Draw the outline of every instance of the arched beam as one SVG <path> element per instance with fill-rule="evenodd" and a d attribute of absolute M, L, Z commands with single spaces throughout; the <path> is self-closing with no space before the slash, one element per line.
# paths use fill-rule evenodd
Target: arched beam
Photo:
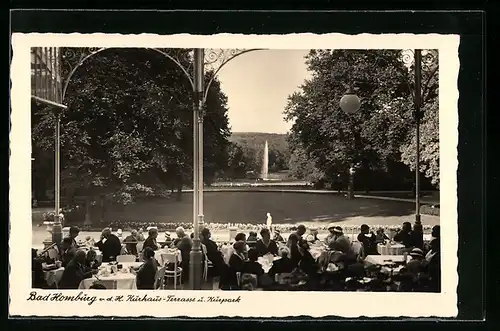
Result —
<path fill-rule="evenodd" d="M 64 101 L 69 83 L 72 77 L 78 68 L 86 61 L 90 58 L 100 53 L 105 50 L 113 49 L 113 46 L 108 48 L 100 48 L 96 50 L 92 51 L 88 54 L 82 57 L 78 62 L 69 72 L 69 73 L 65 79 L 62 91 L 62 96 L 61 100 Z M 187 69 L 181 64 L 179 60 L 163 51 L 159 49 L 153 48 L 145 48 L 145 49 L 154 51 L 160 54 L 174 63 L 181 69 L 188 80 L 193 90 L 194 90 L 194 83 Z"/>
<path fill-rule="evenodd" d="M 226 59 L 217 67 L 207 83 L 203 96 L 203 104 L 205 104 L 208 94 L 208 92 L 213 81 L 219 72 L 226 64 L 234 59 L 239 56 L 250 52 L 264 50 L 266 49 L 247 49 L 235 54 L 227 59 Z"/>

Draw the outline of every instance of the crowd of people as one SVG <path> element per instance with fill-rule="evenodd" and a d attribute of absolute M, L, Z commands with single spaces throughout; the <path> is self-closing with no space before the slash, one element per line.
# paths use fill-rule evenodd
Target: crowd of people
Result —
<path fill-rule="evenodd" d="M 207 227 L 199 231 L 204 262 L 209 264 L 207 280 L 217 279 L 221 290 L 284 289 L 319 290 L 426 291 L 440 292 L 440 226 L 433 227 L 431 242 L 424 242 L 422 225 L 404 222 L 401 230 L 390 240 L 381 228 L 374 232 L 364 223 L 357 238 L 358 250 L 350 238 L 344 234 L 342 228 L 333 224 L 328 226 L 328 235 L 322 240 L 318 239 L 318 231 L 301 225 L 285 240 L 279 231 L 264 227 L 258 235 L 254 230 L 247 234 L 237 233 L 226 258 L 221 249 L 221 245 L 211 239 L 211 232 Z M 163 242 L 158 242 L 158 229 L 149 228 L 147 239 L 140 232 L 134 231 L 122 241 L 107 228 L 102 231 L 100 240 L 94 243 L 91 238 L 86 238 L 85 244 L 98 248 L 102 255 L 102 263 L 114 262 L 119 255 L 134 255 L 137 261 L 144 262 L 136 272 L 137 289 L 154 289 L 156 285 L 156 272 L 161 265 L 155 258 L 155 251 L 167 247 L 179 249 L 182 258 L 180 265 L 182 272 L 181 282 L 188 282 L 190 254 L 193 245 L 194 233 L 189 236 L 183 228 L 176 228 L 176 239 L 166 238 Z M 101 262 L 96 259 L 95 249 L 82 250 L 75 238 L 80 234 L 78 227 L 71 227 L 67 238 L 59 245 L 57 258 L 64 270 L 58 285 L 60 289 L 76 289 L 82 280 L 96 274 Z M 378 255 L 377 246 L 392 240 L 403 245 L 405 254 L 411 257 L 410 261 L 403 261 L 397 274 L 384 272 L 383 266 L 373 265 L 367 266 L 364 260 L 368 255 Z M 42 262 L 53 262 L 44 254 L 40 255 L 33 249 L 32 275 L 34 288 L 47 288 L 44 278 Z M 265 271 L 258 258 L 274 256 L 271 269 Z M 319 258 L 311 253 L 311 248 L 322 244 L 325 253 Z M 167 270 L 173 270 L 174 264 L 166 264 Z M 364 283 L 359 280 L 369 278 L 370 282 Z"/>

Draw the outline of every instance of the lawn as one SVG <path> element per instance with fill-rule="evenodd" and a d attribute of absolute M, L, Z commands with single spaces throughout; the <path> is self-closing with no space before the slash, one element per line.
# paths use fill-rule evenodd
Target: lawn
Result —
<path fill-rule="evenodd" d="M 414 211 L 414 204 L 409 202 L 389 201 L 377 199 L 359 198 L 348 200 L 341 194 L 324 194 L 280 192 L 236 191 L 232 192 L 204 192 L 204 213 L 206 222 L 227 223 L 265 223 L 266 213 L 270 212 L 273 218 L 273 223 L 332 222 L 350 223 L 354 220 L 358 222 L 371 224 L 400 224 L 402 219 L 412 218 Z M 104 216 L 106 221 L 113 221 L 117 220 L 130 221 L 171 222 L 192 222 L 192 193 L 185 192 L 182 201 L 177 201 L 173 198 L 152 198 L 125 206 L 107 206 Z"/>

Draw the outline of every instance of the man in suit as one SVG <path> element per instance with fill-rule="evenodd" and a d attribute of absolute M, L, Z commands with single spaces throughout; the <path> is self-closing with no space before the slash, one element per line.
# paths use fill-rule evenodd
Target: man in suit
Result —
<path fill-rule="evenodd" d="M 224 283 L 224 278 L 227 274 L 228 267 L 224 260 L 222 254 L 219 250 L 216 243 L 210 239 L 211 235 L 210 231 L 207 227 L 201 230 L 201 240 L 202 244 L 204 244 L 206 248 L 206 252 L 208 260 L 212 262 L 213 267 L 215 274 L 213 275 L 221 277 L 221 283 Z"/>
<path fill-rule="evenodd" d="M 78 247 L 78 245 L 76 241 L 76 237 L 78 237 L 80 230 L 77 226 L 71 226 L 69 230 L 69 238 L 71 238 L 72 242 L 72 246 L 77 249 Z"/>
<path fill-rule="evenodd" d="M 59 283 L 59 288 L 64 289 L 78 289 L 80 282 L 84 279 L 92 277 L 92 275 L 97 273 L 97 269 L 89 270 L 85 267 L 86 257 L 86 253 L 82 250 L 78 250 L 75 256 L 66 266 L 61 279 Z"/>
<path fill-rule="evenodd" d="M 410 222 L 404 222 L 403 225 L 402 230 L 397 233 L 394 238 L 394 241 L 398 242 L 402 244 L 407 248 L 411 248 L 415 247 L 414 241 L 415 237 L 412 230 L 412 226 Z"/>
<path fill-rule="evenodd" d="M 115 261 L 117 256 L 120 255 L 121 249 L 121 244 L 120 240 L 117 236 L 112 234 L 110 228 L 105 228 L 102 232 L 101 239 L 96 245 L 102 253 L 102 262 L 108 262 Z"/>

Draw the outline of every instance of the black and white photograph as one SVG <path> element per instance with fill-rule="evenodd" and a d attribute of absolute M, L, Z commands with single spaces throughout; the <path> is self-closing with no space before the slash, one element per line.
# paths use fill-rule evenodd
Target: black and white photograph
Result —
<path fill-rule="evenodd" d="M 11 223 L 10 244 L 11 311 L 25 315 L 51 316 L 56 305 L 61 316 L 73 316 L 76 310 L 84 316 L 247 316 L 456 316 L 457 258 L 457 115 L 458 37 L 442 35 L 302 35 L 264 36 L 224 35 L 201 36 L 13 34 L 10 184 Z M 322 302 L 346 302 L 342 307 L 326 305 Z"/>

